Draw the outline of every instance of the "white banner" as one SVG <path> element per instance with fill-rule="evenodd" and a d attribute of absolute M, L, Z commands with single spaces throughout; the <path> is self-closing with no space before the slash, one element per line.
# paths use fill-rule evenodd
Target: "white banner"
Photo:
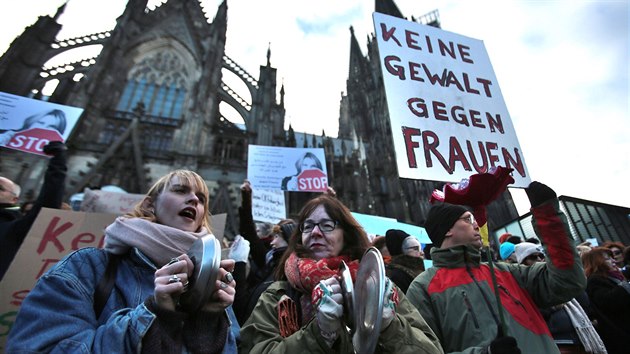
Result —
<path fill-rule="evenodd" d="M 66 141 L 82 113 L 83 109 L 48 102 L 0 92 L 0 146 L 35 154 L 44 155 L 43 148 L 49 141 Z"/>
<path fill-rule="evenodd" d="M 249 145 L 248 150 L 248 179 L 254 189 L 270 189 L 305 192 L 326 191 L 328 184 L 327 171 L 324 150 L 320 148 L 297 148 Z"/>
<path fill-rule="evenodd" d="M 264 190 L 256 189 L 252 191 L 252 215 L 254 221 L 268 222 L 276 224 L 281 220 L 286 218 L 285 193 L 281 190 Z"/>
<path fill-rule="evenodd" d="M 398 168 L 400 177 L 406 178 L 452 182 L 458 182 L 472 174 L 488 172 L 492 167 L 502 166 L 514 169 L 515 187 L 525 187 L 531 182 L 519 143 L 490 61 L 482 41 L 462 36 L 436 28 L 374 12 L 373 17 L 385 87 Z"/>

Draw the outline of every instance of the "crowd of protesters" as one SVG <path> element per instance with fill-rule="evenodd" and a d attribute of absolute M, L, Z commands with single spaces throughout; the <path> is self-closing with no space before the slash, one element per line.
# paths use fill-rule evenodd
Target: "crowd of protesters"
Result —
<path fill-rule="evenodd" d="M 40 278 L 23 302 L 8 337 L 6 352 L 281 353 L 355 353 L 353 334 L 346 321 L 350 311 L 346 307 L 340 273 L 345 267 L 355 281 L 362 257 L 370 246 L 379 250 L 385 266 L 385 291 L 377 296 L 382 306 L 380 331 L 372 334 L 378 353 L 477 353 L 481 354 L 544 353 L 628 353 L 630 349 L 630 248 L 619 242 L 575 245 L 553 189 L 535 181 L 525 190 L 530 201 L 536 238 L 525 239 L 508 233 L 500 236 L 496 245 L 498 261 L 484 259 L 480 228 L 470 208 L 441 202 L 431 208 L 423 225 L 432 243 L 427 248 L 415 236 L 394 228 L 381 235 L 368 235 L 332 189 L 307 201 L 295 219 L 284 219 L 274 224 L 258 222 L 252 218 L 252 187 L 246 180 L 241 187 L 240 227 L 225 260 L 221 260 L 212 296 L 199 306 L 191 308 L 181 301 L 193 283 L 194 261 L 186 253 L 195 241 L 210 234 L 209 213 L 209 190 L 203 179 L 193 171 L 175 170 L 158 179 L 131 213 L 117 218 L 105 231 L 105 248 L 82 248 L 67 255 Z M 42 206 L 60 208 L 65 176 L 65 145 L 53 144 L 46 150 L 52 157 L 40 196 L 31 211 L 18 215 L 19 186 L 0 176 L 2 211 L 0 242 L 4 243 L 0 277 L 5 273 Z"/>

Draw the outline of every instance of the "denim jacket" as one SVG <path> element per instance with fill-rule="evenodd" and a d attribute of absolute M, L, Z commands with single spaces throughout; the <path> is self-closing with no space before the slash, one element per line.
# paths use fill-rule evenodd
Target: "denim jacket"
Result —
<path fill-rule="evenodd" d="M 84 248 L 73 252 L 64 258 L 39 279 L 36 285 L 23 302 L 7 341 L 7 353 L 36 352 L 67 353 L 141 353 L 143 339 L 156 317 L 144 304 L 145 300 L 153 295 L 155 265 L 137 249 L 134 249 L 123 258 L 117 269 L 115 285 L 99 318 L 96 317 L 93 307 L 95 288 L 104 274 L 109 254 L 100 248 Z M 223 353 L 236 353 L 239 328 L 231 307 L 225 309 L 230 325 Z"/>

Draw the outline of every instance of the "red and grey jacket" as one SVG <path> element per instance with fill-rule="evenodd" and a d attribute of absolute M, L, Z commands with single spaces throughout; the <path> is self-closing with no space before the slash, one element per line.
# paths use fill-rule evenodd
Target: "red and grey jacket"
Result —
<path fill-rule="evenodd" d="M 581 264 L 572 241 L 564 215 L 559 211 L 558 202 L 554 200 L 532 209 L 534 227 L 546 250 L 546 262 L 536 264 L 530 267 L 497 262 L 494 266 L 502 311 L 499 310 L 489 265 L 481 261 L 480 251 L 471 245 L 460 246 L 444 249 L 432 248 L 433 267 L 426 270 L 412 282 L 406 295 L 434 331 L 440 340 L 445 352 L 483 353 L 492 340 L 497 337 L 501 320 L 505 321 L 506 335 L 515 338 L 522 353 L 559 353 L 547 326 L 538 309 L 555 305 L 568 301 L 585 289 L 586 281 Z"/>

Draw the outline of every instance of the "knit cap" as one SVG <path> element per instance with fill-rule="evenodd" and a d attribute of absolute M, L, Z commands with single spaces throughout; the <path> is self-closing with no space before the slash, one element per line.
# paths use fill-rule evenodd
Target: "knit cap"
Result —
<path fill-rule="evenodd" d="M 404 239 L 411 235 L 401 230 L 395 229 L 391 229 L 386 232 L 385 240 L 387 248 L 391 256 L 394 256 L 402 254 L 402 246 Z"/>
<path fill-rule="evenodd" d="M 539 254 L 544 256 L 542 249 L 539 245 L 527 242 L 522 242 L 514 246 L 516 247 L 514 251 L 516 255 L 517 261 L 520 265 L 528 256 L 535 254 Z"/>
<path fill-rule="evenodd" d="M 505 241 L 507 242 L 502 243 L 500 247 L 500 253 L 501 259 L 506 260 L 513 254 L 515 249 L 515 245 L 512 243 Z"/>
<path fill-rule="evenodd" d="M 445 203 L 433 205 L 430 209 L 424 226 L 434 246 L 440 247 L 445 237 L 446 232 L 450 230 L 455 223 L 464 213 L 468 211 L 464 206 Z"/>

